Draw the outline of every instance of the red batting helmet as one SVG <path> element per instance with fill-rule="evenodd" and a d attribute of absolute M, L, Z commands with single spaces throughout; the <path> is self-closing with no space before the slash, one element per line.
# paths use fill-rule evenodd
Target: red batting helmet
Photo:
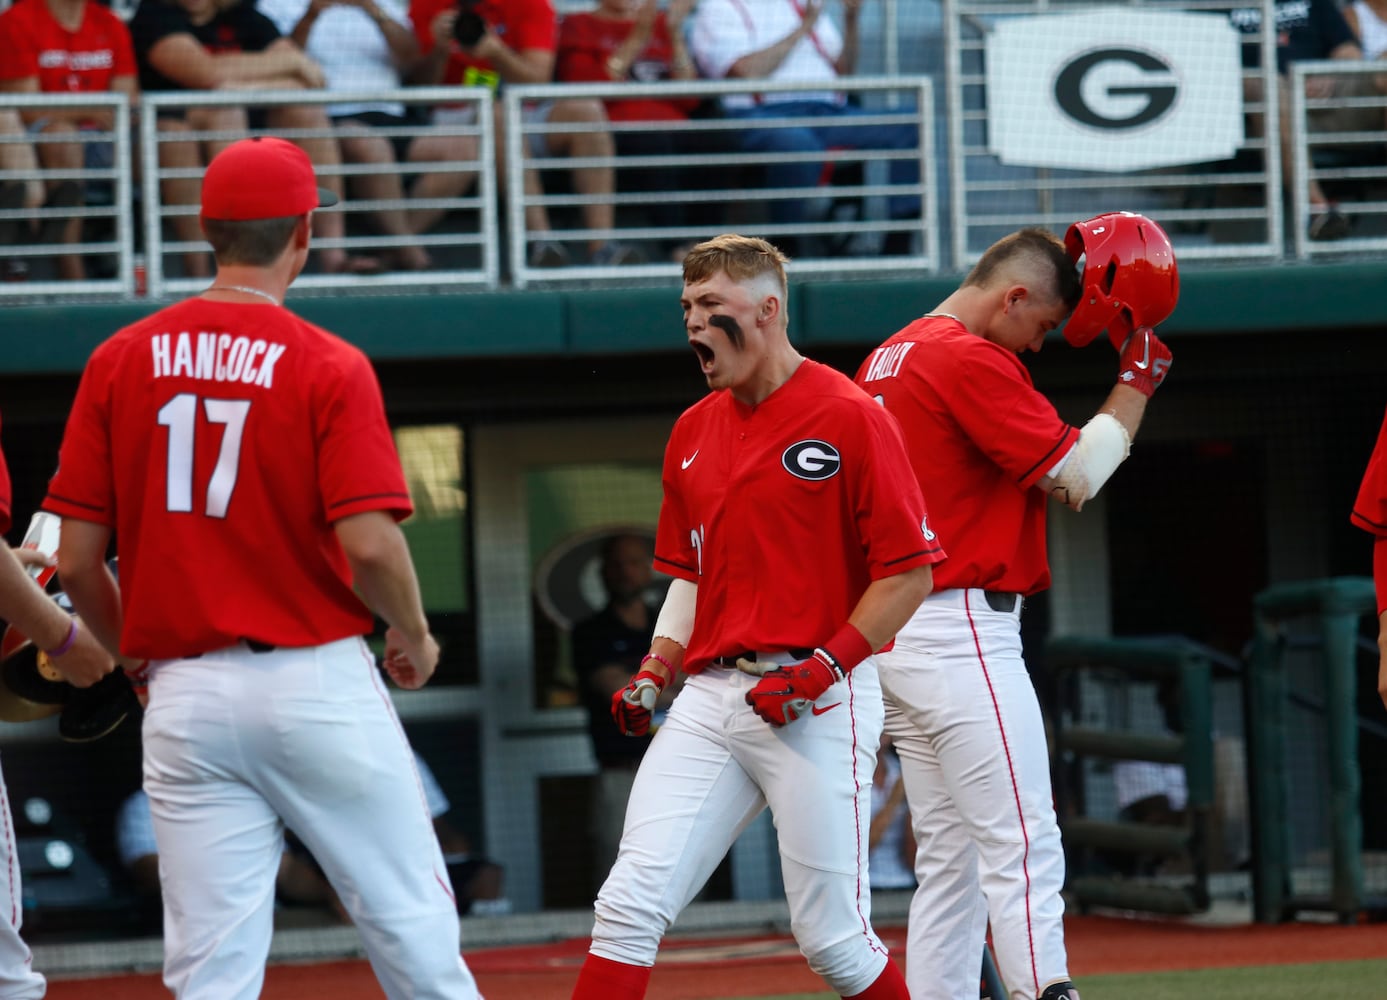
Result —
<path fill-rule="evenodd" d="M 1082 298 L 1064 328 L 1064 336 L 1073 346 L 1084 347 L 1105 330 L 1118 350 L 1134 329 L 1144 326 L 1155 327 L 1172 313 L 1178 300 L 1179 281 L 1176 260 L 1169 238 L 1159 225 L 1143 215 L 1127 212 L 1106 213 L 1070 226 L 1064 241 L 1070 258 L 1077 263 L 1081 256 L 1085 257 Z"/>

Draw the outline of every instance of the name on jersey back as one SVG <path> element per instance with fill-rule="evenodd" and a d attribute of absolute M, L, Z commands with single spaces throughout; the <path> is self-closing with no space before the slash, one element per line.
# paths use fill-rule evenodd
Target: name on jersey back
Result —
<path fill-rule="evenodd" d="M 272 388 L 275 365 L 286 349 L 286 345 L 227 333 L 200 332 L 195 335 L 188 332 L 155 334 L 151 339 L 154 377 L 184 377 L 219 382 L 238 382 Z"/>

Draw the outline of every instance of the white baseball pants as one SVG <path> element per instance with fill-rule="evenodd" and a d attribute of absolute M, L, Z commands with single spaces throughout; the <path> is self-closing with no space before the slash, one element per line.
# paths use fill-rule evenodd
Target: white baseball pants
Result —
<path fill-rule="evenodd" d="M 931 594 L 897 636 L 892 652 L 877 655 L 886 707 L 886 727 L 900 755 L 918 848 L 916 862 L 917 889 L 910 909 L 906 978 L 912 996 L 977 1000 L 980 956 L 989 917 L 998 969 L 1012 1000 L 1034 1000 L 1048 984 L 1068 978 L 1062 923 L 1064 858 L 1054 810 L 1047 743 L 1037 697 L 1021 655 L 1019 605 L 1009 613 L 991 610 L 980 589 L 957 590 Z"/>
<path fill-rule="evenodd" d="M 150 671 L 149 702 L 143 722 L 144 780 L 155 826 L 165 913 L 165 983 L 180 1000 L 254 1000 L 260 993 L 271 936 L 275 881 L 286 822 L 316 858 L 356 924 L 374 971 L 388 997 L 418 1000 L 473 1000 L 479 993 L 460 954 L 456 905 L 410 747 L 371 654 L 359 638 L 315 647 L 257 653 L 240 644 L 192 659 L 155 662 Z"/>
<path fill-rule="evenodd" d="M 32 969 L 30 949 L 18 934 L 22 925 L 23 909 L 21 877 L 17 852 L 13 816 L 6 786 L 0 776 L 0 819 L 4 824 L 3 841 L 0 845 L 0 923 L 0 1000 L 37 1000 L 46 994 L 46 978 Z"/>
<path fill-rule="evenodd" d="M 768 804 L 774 819 L 793 934 L 810 967 L 841 995 L 856 995 L 873 983 L 887 965 L 887 950 L 871 927 L 867 853 L 872 778 L 882 723 L 882 703 L 875 665 L 868 659 L 817 699 L 816 711 L 778 730 L 757 717 L 743 699 L 757 679 L 733 669 L 712 668 L 688 678 L 641 762 L 628 806 L 619 856 L 597 898 L 591 954 L 628 965 L 652 966 L 664 932 L 707 880 L 740 833 Z"/>

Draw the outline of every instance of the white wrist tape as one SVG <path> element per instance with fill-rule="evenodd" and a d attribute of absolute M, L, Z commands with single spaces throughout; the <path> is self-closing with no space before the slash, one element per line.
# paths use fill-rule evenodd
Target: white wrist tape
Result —
<path fill-rule="evenodd" d="M 683 647 L 687 647 L 693 629 L 696 603 L 697 585 L 688 581 L 676 578 L 669 587 L 655 625 L 654 636 L 668 638 Z"/>
<path fill-rule="evenodd" d="M 1080 503 L 1093 499 L 1130 452 L 1131 440 L 1124 426 L 1109 413 L 1102 412 L 1095 415 L 1081 430 L 1078 442 L 1047 476 L 1052 481 L 1051 490 L 1062 490 L 1070 499 L 1077 498 Z"/>

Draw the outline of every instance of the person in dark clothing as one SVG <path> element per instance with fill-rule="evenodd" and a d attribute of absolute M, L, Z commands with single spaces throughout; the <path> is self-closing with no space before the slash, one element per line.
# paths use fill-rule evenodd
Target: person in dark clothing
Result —
<path fill-rule="evenodd" d="M 627 802 L 639 763 L 651 739 L 651 735 L 635 738 L 622 734 L 611 715 L 612 696 L 631 682 L 651 644 L 658 608 L 646 603 L 653 576 L 651 543 L 638 534 L 616 534 L 607 539 L 601 550 L 601 573 L 609 602 L 597 613 L 575 624 L 572 634 L 573 661 L 582 703 L 588 711 L 593 750 L 600 769 L 594 787 L 592 806 L 593 878 L 599 884 L 612 866 L 620 840 Z M 665 691 L 658 707 L 667 707 L 675 692 Z"/>

